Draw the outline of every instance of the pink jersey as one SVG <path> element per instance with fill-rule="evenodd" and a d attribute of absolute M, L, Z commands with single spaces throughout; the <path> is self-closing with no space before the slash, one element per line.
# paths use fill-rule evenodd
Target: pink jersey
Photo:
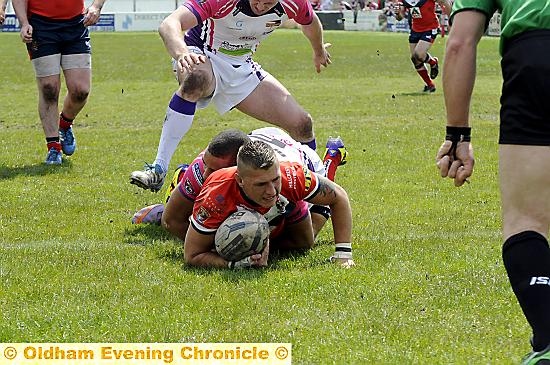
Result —
<path fill-rule="evenodd" d="M 439 22 L 435 10 L 436 3 L 435 0 L 403 0 L 403 5 L 409 9 L 412 19 L 412 30 L 415 32 L 426 32 L 431 31 L 439 27 Z"/>
<path fill-rule="evenodd" d="M 233 57 L 246 58 L 254 53 L 259 43 L 287 20 L 292 19 L 300 24 L 307 25 L 312 22 L 314 14 L 311 4 L 309 0 L 280 0 L 273 8 L 263 15 L 255 15 L 251 10 L 249 0 L 189 0 L 183 6 L 187 7 L 196 17 L 199 24 L 185 33 L 185 41 L 188 46 L 195 46 L 215 52 L 219 52 Z"/>
<path fill-rule="evenodd" d="M 195 201 L 202 188 L 204 181 L 204 171 L 205 171 L 203 158 L 205 151 L 202 151 L 193 161 L 189 166 L 179 181 L 178 188 L 182 195 L 188 199 L 193 202 Z"/>

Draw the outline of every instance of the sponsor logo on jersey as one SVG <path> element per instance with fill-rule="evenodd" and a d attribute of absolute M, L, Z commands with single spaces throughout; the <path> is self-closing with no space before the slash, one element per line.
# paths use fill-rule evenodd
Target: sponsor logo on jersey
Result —
<path fill-rule="evenodd" d="M 199 184 L 201 186 L 203 185 L 204 181 L 203 173 L 200 168 L 199 164 L 197 163 L 198 164 L 193 164 L 193 175 L 195 179 Z"/>
<path fill-rule="evenodd" d="M 220 204 L 224 203 L 225 199 L 221 194 L 218 194 L 215 198 L 216 202 Z"/>
<path fill-rule="evenodd" d="M 251 36 L 241 36 L 243 37 L 239 37 L 239 40 L 249 41 L 253 41 L 257 39 L 257 37 Z"/>
<path fill-rule="evenodd" d="M 190 195 L 196 195 L 196 194 L 189 179 L 186 179 L 184 185 L 185 191 Z"/>
<path fill-rule="evenodd" d="M 410 11 L 412 18 L 416 18 L 417 19 L 422 18 L 422 16 L 421 11 L 419 7 L 412 7 Z"/>
<path fill-rule="evenodd" d="M 196 221 L 202 224 L 203 224 L 205 220 L 209 218 L 211 216 L 209 212 L 208 212 L 206 208 L 201 206 L 198 211 L 196 219 Z"/>

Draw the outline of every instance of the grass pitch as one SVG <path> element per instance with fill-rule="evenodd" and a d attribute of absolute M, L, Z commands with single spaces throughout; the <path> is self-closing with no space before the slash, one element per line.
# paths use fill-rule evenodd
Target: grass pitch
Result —
<path fill-rule="evenodd" d="M 168 57 L 157 33 L 93 34 L 93 88 L 89 102 L 74 124 L 79 148 L 60 168 L 42 165 L 46 150 L 36 108 L 37 94 L 32 68 L 17 34 L 0 34 L 0 263 L 0 342 L 292 342 L 294 364 L 515 364 L 527 350 L 530 332 L 510 288 L 501 261 L 500 215 L 497 170 L 498 103 L 501 83 L 497 39 L 483 38 L 479 49 L 478 76 L 472 108 L 473 140 L 478 162 L 470 184 L 459 189 L 439 177 L 433 160 L 444 135 L 444 108 L 441 87 L 435 94 L 421 94 L 423 84 L 410 63 L 406 34 L 327 31 L 324 39 L 332 44 L 333 65 L 316 75 L 308 42 L 297 30 L 280 30 L 261 45 L 255 59 L 276 76 L 314 117 L 320 153 L 328 135 L 341 135 L 351 154 L 351 161 L 338 170 L 337 181 L 346 188 L 353 203 L 355 269 L 343 270 L 325 262 L 333 251 L 331 229 L 324 229 L 317 246 L 309 253 L 276 258 L 268 269 L 243 271 L 198 270 L 183 266 L 182 245 L 155 226 L 132 226 L 129 219 L 137 208 L 162 201 L 162 195 L 144 191 L 128 183 L 129 173 L 154 159 L 165 108 L 176 86 Z M 266 125 L 235 111 L 220 117 L 212 108 L 200 111 L 170 165 L 191 161 L 215 133 L 228 126 L 248 130 Z M 444 39 L 438 38 L 431 52 L 444 62 Z"/>

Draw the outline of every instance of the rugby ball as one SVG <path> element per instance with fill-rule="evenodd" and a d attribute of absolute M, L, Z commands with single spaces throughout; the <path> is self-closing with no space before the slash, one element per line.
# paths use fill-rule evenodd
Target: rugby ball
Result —
<path fill-rule="evenodd" d="M 267 243 L 270 231 L 268 222 L 263 215 L 255 211 L 246 209 L 242 209 L 230 214 L 217 230 L 215 236 L 215 247 L 218 254 L 225 259 L 231 261 L 237 261 L 254 254 L 261 252 Z"/>

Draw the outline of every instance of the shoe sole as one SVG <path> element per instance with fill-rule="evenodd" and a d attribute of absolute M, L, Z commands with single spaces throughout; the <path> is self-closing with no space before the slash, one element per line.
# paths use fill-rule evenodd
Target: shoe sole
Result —
<path fill-rule="evenodd" d="M 162 184 L 159 186 L 149 186 L 140 181 L 140 180 L 130 177 L 130 184 L 136 185 L 137 186 L 145 190 L 149 190 L 153 192 L 158 192 L 162 188 Z"/>

